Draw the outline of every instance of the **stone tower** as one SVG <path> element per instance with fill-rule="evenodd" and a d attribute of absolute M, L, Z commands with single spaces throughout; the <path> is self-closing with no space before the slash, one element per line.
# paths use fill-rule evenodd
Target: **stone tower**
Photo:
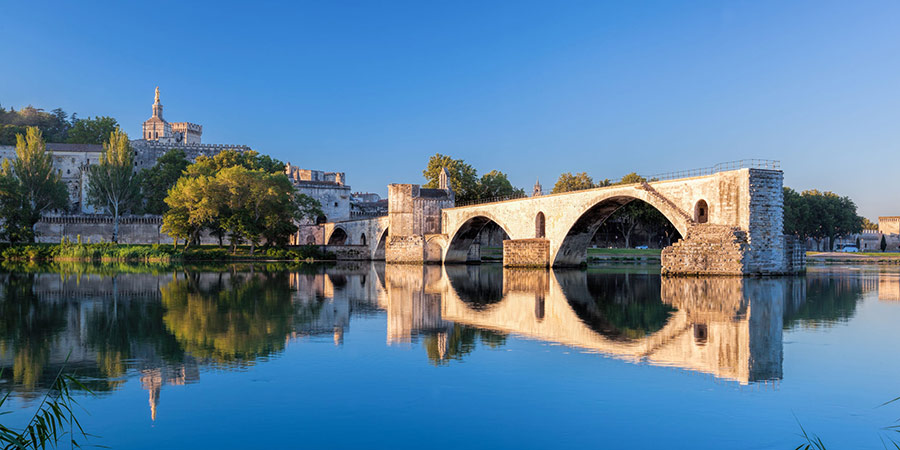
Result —
<path fill-rule="evenodd" d="M 449 174 L 445 166 L 441 171 L 439 175 L 439 184 L 438 189 L 451 190 L 449 178 Z"/>
<path fill-rule="evenodd" d="M 536 182 L 533 188 L 533 195 L 534 197 L 541 196 L 542 194 L 542 186 L 539 181 L 539 179 L 536 179 Z"/>
<path fill-rule="evenodd" d="M 163 119 L 163 106 L 160 102 L 159 89 L 157 86 L 155 93 L 155 100 L 152 106 L 152 116 L 143 123 L 143 139 L 148 140 L 156 140 L 168 138 L 172 136 L 172 128 L 170 124 Z"/>

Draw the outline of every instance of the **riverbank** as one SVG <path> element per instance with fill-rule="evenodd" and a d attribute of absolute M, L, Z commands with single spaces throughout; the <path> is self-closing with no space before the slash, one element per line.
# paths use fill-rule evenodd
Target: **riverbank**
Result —
<path fill-rule="evenodd" d="M 142 262 L 165 263 L 186 261 L 195 262 L 292 261 L 335 260 L 334 254 L 322 251 L 318 246 L 306 246 L 290 248 L 256 248 L 252 255 L 249 246 L 239 246 L 232 252 L 230 247 L 221 247 L 214 245 L 193 246 L 186 249 L 182 246 L 177 248 L 172 245 L 162 245 L 97 243 L 93 244 L 61 243 L 63 244 L 33 244 L 5 245 L 0 248 L 0 258 L 4 261 L 20 261 L 91 262 L 99 261 L 108 262 Z"/>
<path fill-rule="evenodd" d="M 807 252 L 807 260 L 811 262 L 834 263 L 848 263 L 871 264 L 900 264 L 900 253 L 854 253 L 832 252 Z"/>

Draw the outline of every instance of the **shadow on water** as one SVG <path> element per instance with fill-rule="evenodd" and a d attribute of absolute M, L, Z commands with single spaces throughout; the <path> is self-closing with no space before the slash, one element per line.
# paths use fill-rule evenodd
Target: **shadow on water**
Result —
<path fill-rule="evenodd" d="M 743 383 L 781 379 L 783 328 L 830 326 L 852 319 L 862 295 L 880 286 L 885 295 L 898 291 L 899 279 L 855 272 L 811 271 L 806 277 L 767 279 L 711 278 L 662 278 L 651 269 L 570 271 L 518 270 L 487 264 L 472 266 L 400 266 L 366 263 L 344 263 L 330 266 L 292 266 L 259 264 L 167 268 L 90 265 L 4 266 L 0 302 L 0 391 L 23 397 L 39 395 L 70 353 L 68 365 L 94 392 L 112 392 L 129 377 L 138 377 L 155 405 L 162 385 L 195 383 L 206 366 L 237 370 L 280 355 L 290 343 L 299 340 L 327 341 L 342 346 L 353 317 L 385 320 L 388 345 L 421 346 L 429 363 L 444 366 L 482 348 L 501 348 L 511 335 L 569 346 L 633 362 L 677 367 Z"/>

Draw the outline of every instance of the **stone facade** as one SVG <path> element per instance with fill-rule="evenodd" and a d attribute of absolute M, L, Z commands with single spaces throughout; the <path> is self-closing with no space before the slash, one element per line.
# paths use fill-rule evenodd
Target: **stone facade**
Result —
<path fill-rule="evenodd" d="M 419 264 L 424 263 L 425 257 L 425 239 L 424 235 L 389 235 L 386 242 L 385 255 L 385 261 L 392 263 L 406 263 Z"/>
<path fill-rule="evenodd" d="M 95 210 L 86 202 L 87 190 L 87 168 L 91 165 L 99 163 L 103 150 L 102 145 L 80 144 L 48 143 L 45 148 L 52 153 L 53 162 L 67 188 L 69 196 L 70 211 L 78 211 L 92 214 Z M 0 146 L 0 160 L 5 159 L 12 161 L 16 158 L 15 146 Z"/>
<path fill-rule="evenodd" d="M 167 122 L 163 116 L 163 106 L 160 101 L 159 87 L 157 87 L 155 93 L 155 99 L 152 109 L 152 116 L 142 124 L 142 139 L 148 141 L 153 141 L 166 144 L 191 145 L 196 145 L 201 144 L 202 126 L 197 124 L 187 122 L 171 123 Z"/>
<path fill-rule="evenodd" d="M 441 224 L 442 210 L 455 205 L 455 196 L 449 185 L 449 179 L 445 169 L 441 175 L 441 181 L 438 189 L 423 188 L 415 184 L 392 184 L 388 186 L 389 193 L 388 204 L 388 221 L 389 225 L 385 253 L 386 262 L 420 263 L 434 258 L 434 251 L 428 252 L 426 236 L 441 234 Z"/>
<path fill-rule="evenodd" d="M 535 238 L 531 239 L 503 240 L 503 263 L 504 267 L 549 267 L 550 263 L 550 245 L 548 239 Z"/>
<path fill-rule="evenodd" d="M 322 206 L 323 216 L 316 221 L 318 223 L 343 221 L 351 218 L 350 209 L 351 187 L 345 184 L 346 178 L 344 172 L 325 172 L 316 170 L 302 169 L 287 162 L 285 169 L 285 173 L 300 193 L 318 200 Z"/>
<path fill-rule="evenodd" d="M 900 235 L 900 216 L 881 216 L 878 220 L 879 232 L 883 234 L 892 235 Z"/>
<path fill-rule="evenodd" d="M 114 225 L 112 216 L 106 215 L 59 215 L 43 217 L 35 226 L 36 241 L 43 243 L 59 243 L 64 237 L 73 242 L 79 241 L 94 243 L 111 242 L 112 238 Z M 161 231 L 162 218 L 158 216 L 146 215 L 148 216 L 124 216 L 120 218 L 118 243 L 127 244 L 172 244 L 174 239 Z M 201 244 L 217 244 L 219 239 L 205 232 L 200 238 Z"/>

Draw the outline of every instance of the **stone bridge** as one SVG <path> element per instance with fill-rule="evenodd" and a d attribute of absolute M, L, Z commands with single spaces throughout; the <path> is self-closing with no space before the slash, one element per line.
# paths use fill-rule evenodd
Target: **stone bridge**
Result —
<path fill-rule="evenodd" d="M 389 214 L 385 217 L 324 224 L 324 241 L 328 250 L 333 251 L 342 259 L 373 259 L 396 263 L 462 263 L 481 259 L 473 251 L 473 244 L 485 226 L 493 223 L 504 231 L 509 238 L 503 242 L 503 264 L 509 267 L 555 267 L 578 266 L 585 263 L 589 245 L 598 228 L 621 207 L 635 200 L 643 201 L 661 212 L 679 232 L 683 239 L 662 251 L 663 274 L 773 275 L 790 274 L 805 270 L 805 254 L 801 245 L 783 234 L 783 173 L 773 161 L 749 164 L 740 161 L 724 170 L 709 169 L 696 176 L 606 187 L 456 207 L 447 174 L 442 174 L 440 186 L 432 190 L 409 184 L 389 184 Z"/>
<path fill-rule="evenodd" d="M 681 241 L 663 251 L 663 272 L 670 274 L 787 274 L 797 270 L 792 242 L 783 235 L 783 173 L 779 170 L 746 168 L 687 178 L 622 185 L 504 201 L 442 209 L 442 249 L 440 261 L 447 263 L 465 263 L 469 248 L 482 228 L 491 222 L 503 229 L 510 238 L 504 242 L 503 262 L 507 266 L 577 266 L 585 261 L 587 248 L 600 225 L 618 209 L 635 200 L 644 201 L 658 210 L 670 221 L 683 237 Z"/>

